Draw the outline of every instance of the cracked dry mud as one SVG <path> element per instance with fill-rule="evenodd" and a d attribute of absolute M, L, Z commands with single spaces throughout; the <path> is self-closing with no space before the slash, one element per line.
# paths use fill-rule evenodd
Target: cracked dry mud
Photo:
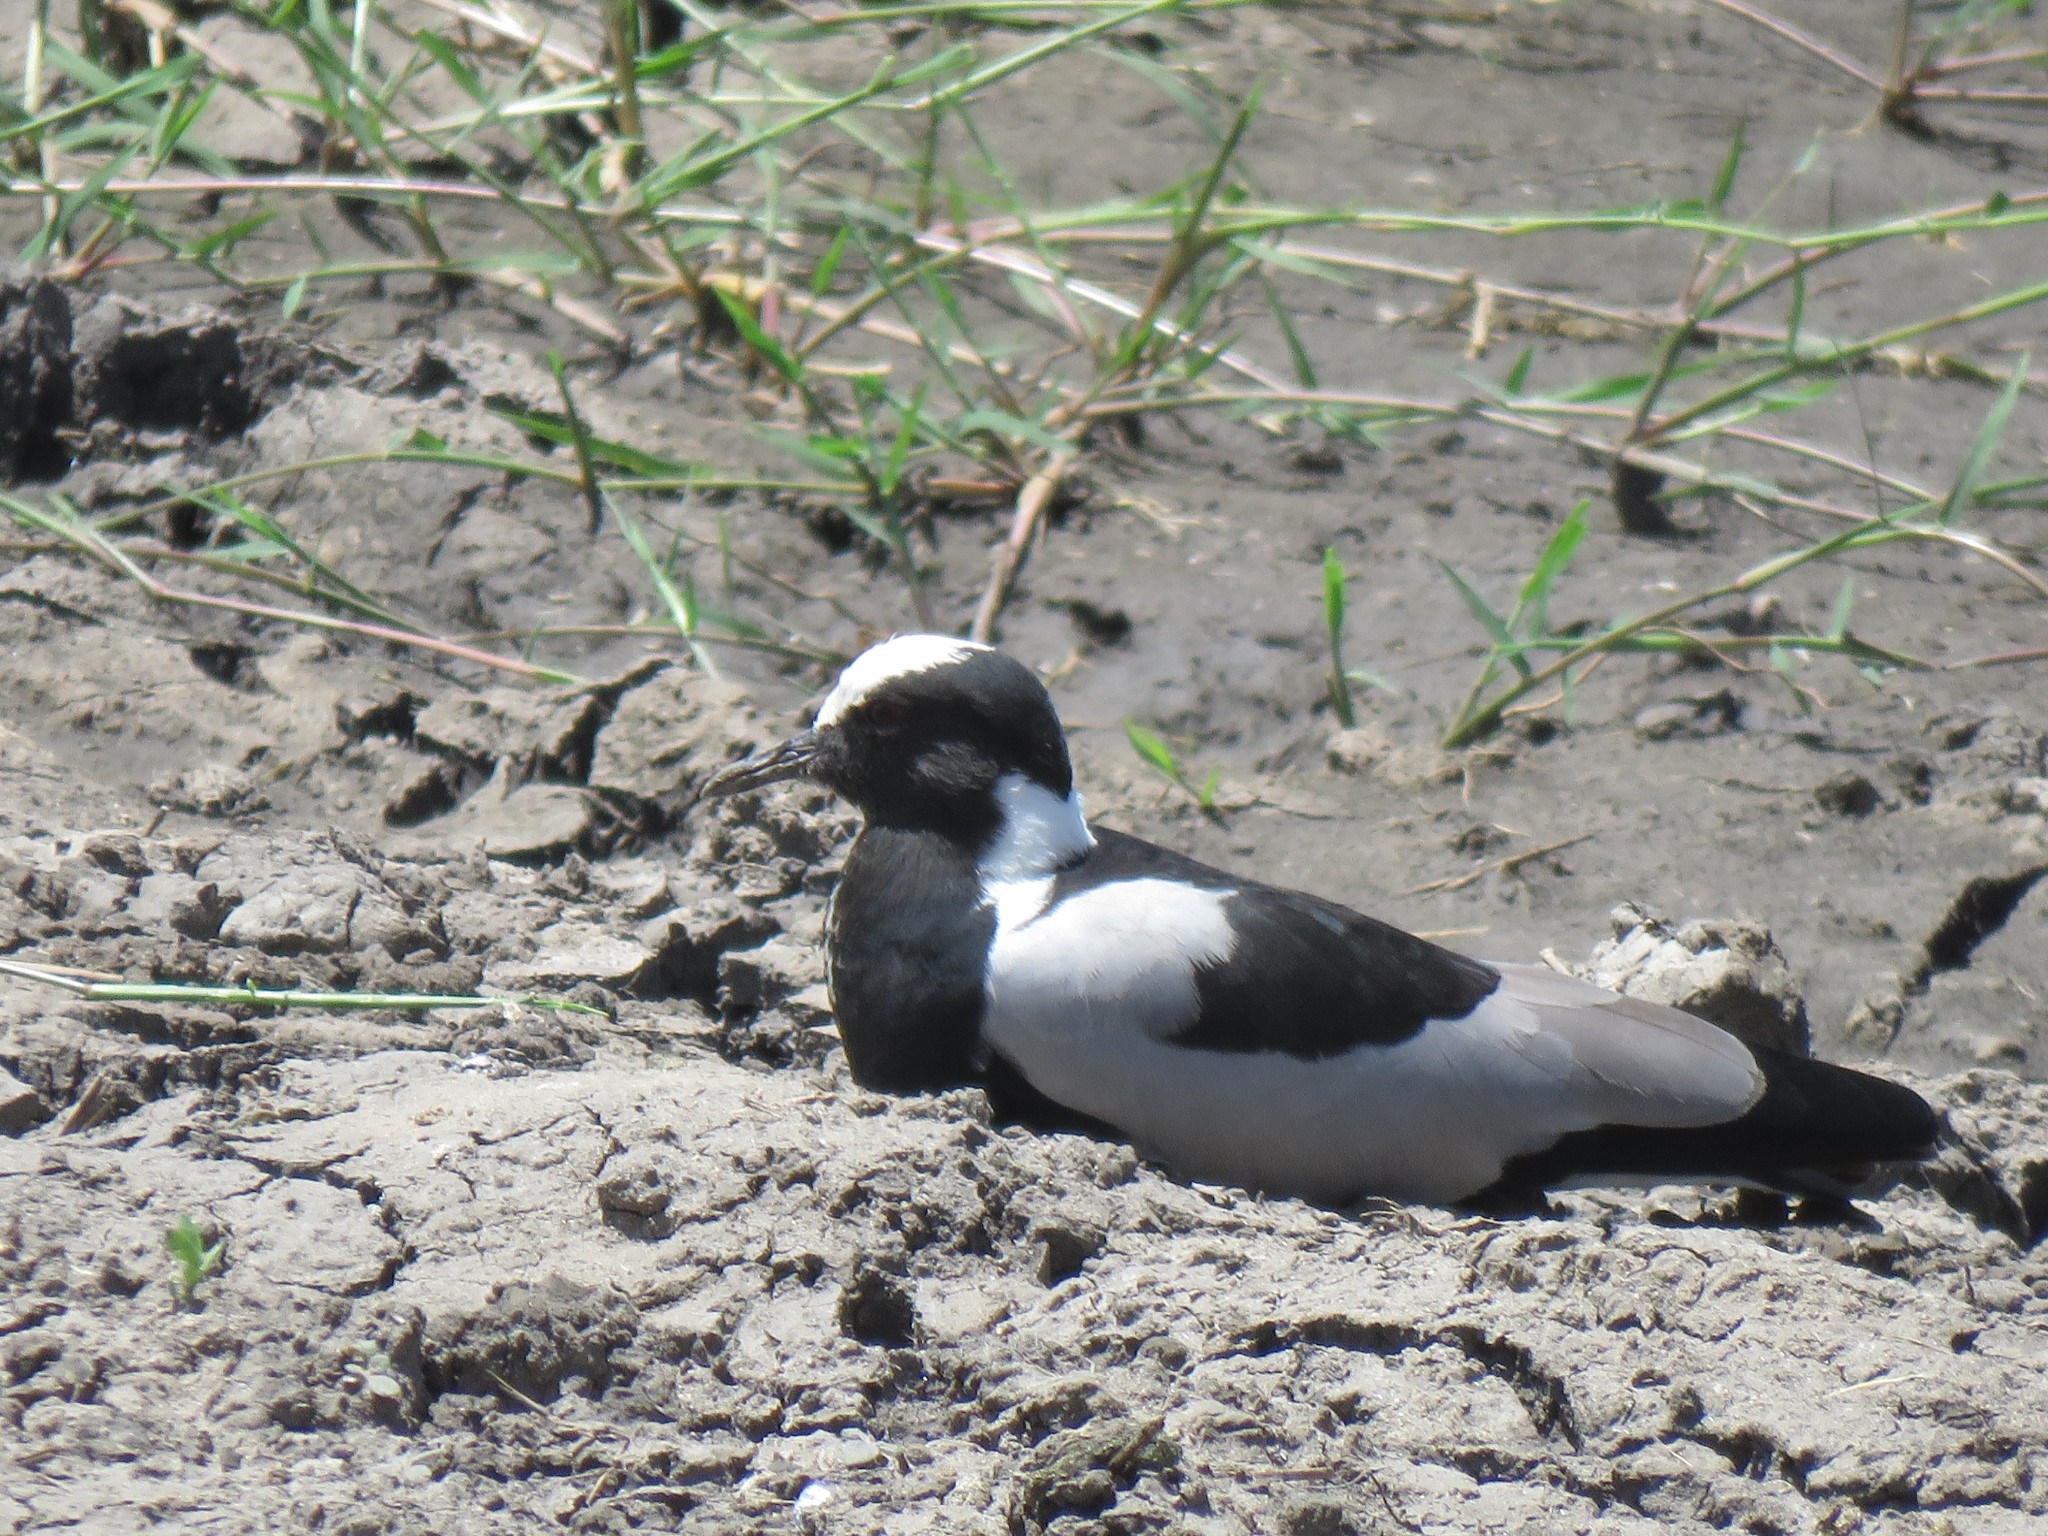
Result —
<path fill-rule="evenodd" d="M 678 792 L 770 729 L 731 690 L 680 670 L 641 671 L 574 729 L 575 707 L 453 691 L 419 704 L 413 751 L 436 720 L 467 719 L 473 787 L 436 855 L 417 848 L 418 829 L 303 832 L 245 822 L 142 836 L 20 734 L 5 738 L 4 916 L 15 949 L 128 974 L 386 988 L 572 990 L 612 1018 L 504 1011 L 347 1017 L 0 998 L 0 1057 L 30 1106 L 0 1146 L 1 1530 L 498 1531 L 523 1528 L 1019 1532 L 1500 1530 L 2033 1531 L 2048 1517 L 2048 1282 L 2034 1241 L 2048 1221 L 2048 1091 L 1992 1069 L 1924 1082 L 1948 1110 L 1954 1144 L 1930 1171 L 1868 1205 L 1880 1228 L 1744 1225 L 1727 1202 L 1686 1192 L 1564 1196 L 1551 1216 L 1503 1222 L 1407 1208 L 1348 1215 L 1168 1180 L 1115 1145 L 992 1127 L 978 1093 L 892 1103 L 853 1087 L 830 1040 L 815 938 L 849 818 L 808 790 L 719 804 L 630 853 L 576 854 L 594 830 L 658 820 L 656 784 Z M 1806 1027 L 1781 954 L 1753 924 L 1671 925 L 1627 909 L 1595 970 L 1785 1039 Z M 182 1306 L 167 1281 L 164 1230 L 188 1212 L 227 1258 Z M 569 735 L 588 781 L 513 783 Z M 537 791 L 572 807 L 554 824 L 517 806 Z"/>
<path fill-rule="evenodd" d="M 851 1086 L 831 1037 L 817 935 L 850 818 L 797 790 L 684 814 L 706 773 L 787 727 L 810 677 L 651 666 L 637 639 L 561 650 L 592 687 L 533 689 L 346 640 L 150 605 L 132 586 L 28 539 L 0 555 L 0 953 L 141 979 L 352 989 L 569 994 L 601 1010 L 344 1014 L 84 1003 L 0 981 L 0 1532 L 617 1530 L 1039 1533 L 1744 1532 L 1988 1536 L 2048 1529 L 2048 1207 L 2048 692 L 2041 669 L 1961 672 L 1881 690 L 1834 686 L 1826 714 L 1794 717 L 1772 678 L 1623 662 L 1588 687 L 1569 728 L 1518 731 L 1456 759 L 1431 744 L 1468 677 L 1473 630 L 1432 559 L 1510 595 L 1561 512 L 1605 473 L 1473 425 L 1371 454 L 1211 422 L 1099 455 L 1006 615 L 1006 642 L 1052 677 L 1094 812 L 1207 859 L 1350 902 L 1483 955 L 1583 957 L 1600 978 L 1914 1080 L 1942 1105 L 1951 1139 L 1938 1162 L 1864 1205 L 1871 1227 L 1776 1222 L 1768 1204 L 1688 1191 L 1566 1195 L 1549 1215 L 1500 1222 L 1417 1208 L 1341 1214 L 1168 1180 L 1118 1146 L 991 1127 L 978 1094 L 889 1102 Z M 1856 133 L 1867 99 L 1718 10 L 1631 5 L 1416 33 L 1389 52 L 1338 10 L 1207 12 L 1160 35 L 1234 81 L 1270 53 L 1290 69 L 1244 151 L 1261 178 L 1312 203 L 1533 195 L 1540 207 L 1697 195 L 1742 112 L 1756 156 L 1791 158 L 1829 130 L 1829 210 L 1983 196 L 1981 176 L 1938 145 Z M 128 511 L 170 487 L 434 433 L 483 452 L 540 452 L 486 407 L 555 400 L 511 301 L 386 290 L 310 334 L 215 310 L 11 279 L 0 285 L 0 477 L 44 482 L 95 515 Z M 291 474 L 262 501 L 298 539 L 437 632 L 622 622 L 645 600 L 644 576 L 568 490 L 485 472 L 389 464 Z M 788 506 L 736 508 L 739 600 L 842 650 L 904 623 L 901 585 Z M 1052 180 L 1209 153 L 1093 61 L 1005 101 L 989 122 Z M 1920 549 L 1875 553 L 1856 568 L 1890 640 L 1937 659 L 2038 642 L 2039 604 L 1997 574 Z M 731 396 L 649 347 L 578 378 L 595 429 L 706 462 L 754 463 Z M 1708 509 L 1685 545 L 1590 535 L 1561 606 L 1647 605 L 1680 560 L 1733 570 L 1775 548 L 1771 531 Z M 1394 284 L 1318 299 L 1322 328 L 1367 340 L 1333 361 L 1333 384 L 1441 379 L 1440 295 Z M 1869 377 L 1842 435 L 1908 465 L 1951 466 L 1989 400 L 1961 385 Z M 1315 560 L 1334 545 L 1358 573 L 1351 654 L 1413 685 L 1340 734 L 1323 714 Z M 1226 774 L 1224 826 L 1161 794 L 1122 748 L 1121 716 L 1154 721 Z M 999 524 L 947 513 L 928 553 L 963 625 Z M 1577 252 L 1527 243 L 1441 253 L 1538 287 L 1573 282 Z M 1959 264 L 1929 247 L 1900 284 L 1968 295 L 2015 252 L 1987 242 Z M 181 1302 L 163 1236 L 188 1215 L 225 1261 Z M 1850 330 L 1897 318 L 1867 286 L 1814 294 Z M 187 552 L 214 531 L 188 506 L 151 517 L 148 536 Z M 1783 591 L 1787 622 L 1825 623 L 1839 574 Z M 1877 11 L 1834 0 L 1812 9 L 1845 38 Z M 1537 337 L 1538 367 L 1598 371 L 1557 338 Z M 2028 464 L 2048 446 L 2024 407 L 2008 436 Z M 2039 533 L 2015 511 L 1984 529 L 2023 544 Z M 801 574 L 802 596 L 753 580 L 751 567 Z M 1585 835 L 1566 852 L 1506 868 L 1499 859 Z"/>
<path fill-rule="evenodd" d="M 2032 1531 L 2048 1518 L 2047 1090 L 1992 1066 L 1921 1080 L 1947 1110 L 1955 1144 L 1925 1173 L 1867 1206 L 1876 1229 L 1771 1224 L 1772 1212 L 1686 1192 L 1563 1197 L 1552 1215 L 1502 1223 L 1416 1209 L 1344 1215 L 1169 1181 L 1116 1146 L 990 1127 L 978 1094 L 893 1103 L 854 1089 L 832 1044 L 817 935 L 851 819 L 819 794 L 793 790 L 682 814 L 710 770 L 777 732 L 755 690 L 622 655 L 609 681 L 557 692 L 467 680 L 326 638 L 169 621 L 111 577 L 33 552 L 0 575 L 7 721 L 0 738 L 0 950 L 132 977 L 301 987 L 567 993 L 606 1011 L 357 1015 L 70 1002 L 10 985 L 0 1009 L 0 1530 L 499 1531 L 516 1528 L 1020 1532 L 1524 1530 Z M 1989 998 L 2025 993 L 2046 734 L 2008 709 L 1944 720 L 1854 812 L 1930 849 L 1917 935 L 1852 1016 L 1801 997 L 1814 943 L 1791 956 L 1755 921 L 1682 921 L 1621 907 L 1593 971 L 1788 1044 L 1901 1045 L 1929 1071 L 1973 1051 Z M 1258 779 L 1263 797 L 1349 820 L 1399 866 L 1495 846 L 1480 816 L 1584 774 L 1611 736 L 1447 765 L 1397 712 Z M 1274 821 L 1229 842 L 1157 799 L 1083 733 L 1079 751 L 1099 809 L 1204 853 L 1297 879 Z M 1492 910 L 1592 940 L 1556 868 L 1476 888 Z M 172 1289 L 163 1234 L 188 1214 L 226 1259 L 186 1303 Z M 349 397 L 372 434 L 399 410 L 313 369 L 273 411 L 309 418 Z M 149 442 L 120 435 L 75 474 L 107 480 Z M 1997 946 L 2004 992 L 1956 993 Z M 1394 824 L 1358 820 L 1387 802 L 1425 808 Z"/>

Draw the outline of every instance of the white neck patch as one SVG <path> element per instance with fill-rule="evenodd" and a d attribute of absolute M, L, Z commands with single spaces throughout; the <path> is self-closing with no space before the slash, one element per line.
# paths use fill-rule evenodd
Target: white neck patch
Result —
<path fill-rule="evenodd" d="M 977 862 L 977 873 L 985 890 L 996 886 L 1043 879 L 1088 852 L 1095 842 L 1085 820 L 1078 791 L 1061 798 L 1022 773 L 1004 773 L 993 789 L 1001 815 L 1001 828 Z"/>
<path fill-rule="evenodd" d="M 848 665 L 817 711 L 814 724 L 817 729 L 831 728 L 866 700 L 877 689 L 901 677 L 958 662 L 975 653 L 992 649 L 985 645 L 945 635 L 911 634 L 898 636 L 866 649 Z"/>

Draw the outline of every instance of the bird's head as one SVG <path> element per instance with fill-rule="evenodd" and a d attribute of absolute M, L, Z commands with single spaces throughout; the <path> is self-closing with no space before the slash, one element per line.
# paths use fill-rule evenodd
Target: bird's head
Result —
<path fill-rule="evenodd" d="M 812 728 L 720 772 L 704 787 L 705 797 L 727 795 L 794 778 L 805 778 L 831 789 L 852 803 L 871 824 L 941 832 L 973 843 L 986 839 L 1002 823 L 996 788 L 1007 776 L 1019 776 L 1062 801 L 1072 792 L 1072 774 L 1061 726 L 1047 692 L 1029 668 L 991 647 L 943 635 L 914 634 L 895 637 L 862 653 L 847 667 L 817 711 Z"/>

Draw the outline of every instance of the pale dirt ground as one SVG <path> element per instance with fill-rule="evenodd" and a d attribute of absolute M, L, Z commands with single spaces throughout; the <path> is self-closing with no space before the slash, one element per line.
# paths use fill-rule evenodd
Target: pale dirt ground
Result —
<path fill-rule="evenodd" d="M 1170 1182 L 1117 1147 L 991 1128 L 977 1095 L 892 1104 L 852 1089 L 831 1043 L 816 937 L 849 819 L 815 795 L 680 814 L 705 772 L 786 727 L 822 676 L 744 666 L 724 689 L 624 644 L 552 653 L 606 685 L 554 694 L 333 640 L 161 611 L 104 574 L 17 544 L 0 555 L 0 951 L 141 977 L 323 987 L 578 990 L 611 1016 L 328 1015 L 74 1004 L 8 982 L 1 998 L 0 1278 L 0 1531 L 685 1529 L 709 1531 L 2037 1531 L 2048 1518 L 2048 1131 L 2045 885 L 1992 925 L 1952 922 L 2048 860 L 2048 689 L 2038 668 L 1864 685 L 1816 671 L 1829 711 L 1800 717 L 1770 679 L 1613 666 L 1569 727 L 1446 764 L 1429 741 L 1471 672 L 1473 631 L 1429 557 L 1505 592 L 1598 469 L 1477 431 L 1314 455 L 1211 422 L 1096 456 L 1081 497 L 1029 569 L 1005 638 L 1056 677 L 1093 811 L 1216 860 L 1351 901 L 1485 955 L 1584 957 L 1619 902 L 1767 925 L 1822 1051 L 1927 1083 L 1955 1132 L 1937 1170 L 1865 1204 L 1876 1229 L 1747 1224 L 1718 1196 L 1572 1194 L 1549 1216 L 1502 1223 L 1425 1210 L 1346 1215 Z M 1436 32 L 1361 12 L 1245 13 L 1165 37 L 1224 73 L 1285 60 L 1249 152 L 1278 197 L 1580 206 L 1699 189 L 1741 114 L 1758 156 L 1788 160 L 1820 127 L 1844 218 L 1983 184 L 1976 150 L 1855 132 L 1868 104 L 1804 59 L 1692 6 L 1592 6 Z M 98 512 L 188 479 L 431 432 L 530 452 L 481 402 L 550 403 L 526 315 L 389 293 L 282 336 L 264 316 L 135 281 L 132 312 L 69 295 L 87 435 L 61 486 Z M 264 503 L 368 587 L 451 629 L 619 619 L 646 602 L 630 557 L 559 490 L 398 466 L 293 477 Z M 1055 178 L 1166 177 L 1200 146 L 1105 66 L 1077 60 L 992 125 Z M 1858 566 L 1882 638 L 1943 658 L 2041 642 L 2041 606 L 1990 570 L 1923 553 Z M 835 599 L 801 603 L 742 577 L 740 598 L 842 649 L 904 623 L 901 585 L 785 507 L 736 509 L 739 552 Z M 1427 323 L 1442 296 L 1392 283 L 1318 315 L 1338 387 L 1438 388 L 1463 336 Z M 583 384 L 597 428 L 731 461 L 758 452 L 717 390 L 658 356 Z M 1597 532 L 1563 600 L 1596 615 L 1778 546 L 1728 509 L 1694 509 L 1699 537 L 1674 545 Z M 1952 465 L 1990 398 L 1972 386 L 1868 378 L 1835 428 L 1932 480 Z M 1409 686 L 1329 760 L 1314 559 L 1333 540 L 1358 571 L 1352 655 Z M 1631 248 L 1478 244 L 1429 256 L 1626 300 L 1662 298 L 1682 272 Z M 1122 745 L 1122 715 L 1158 722 L 1227 785 L 1221 828 L 1161 793 Z M 946 618 L 965 620 L 998 523 L 982 514 L 938 525 Z M 2030 271 L 2025 250 L 1925 251 L 1914 278 L 1929 302 Z M 181 1214 L 226 1240 L 225 1269 L 176 1306 L 161 1238 Z M 1571 851 L 1437 895 L 1411 889 L 1585 831 Z M 1536 367 L 1621 367 L 1629 348 L 1548 338 Z M 2007 459 L 2038 465 L 2048 441 L 2034 401 L 2015 412 Z M 1871 49 L 1869 11 L 1837 3 L 1801 20 Z M 1892 310 L 1856 285 L 1829 296 L 1844 323 Z M 1795 614 L 1822 622 L 1835 578 L 1786 593 Z M 1129 621 L 1090 629 L 1076 599 Z M 2013 129 L 2012 175 L 2039 174 Z"/>

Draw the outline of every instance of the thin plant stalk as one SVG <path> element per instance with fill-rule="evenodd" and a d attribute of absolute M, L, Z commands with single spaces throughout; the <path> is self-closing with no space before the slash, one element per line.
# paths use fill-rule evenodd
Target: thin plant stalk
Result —
<path fill-rule="evenodd" d="M 1636 617 L 1620 621 L 1565 644 L 1555 658 L 1541 667 L 1531 667 L 1524 652 L 1551 640 L 1544 610 L 1554 583 L 1567 564 L 1583 530 L 1583 501 L 1547 546 L 1509 616 L 1503 621 L 1448 565 L 1444 569 L 1492 640 L 1485 664 L 1442 737 L 1446 750 L 1466 746 L 1497 727 L 1506 709 L 1554 679 L 1569 683 L 1573 667 L 1649 636 L 1673 630 L 1680 615 L 1706 604 L 1747 594 L 1799 568 L 1860 549 L 1915 536 L 1905 519 L 1923 509 L 1908 505 L 1758 563 L 1730 580 L 1713 584 Z M 1978 483 L 2010 415 L 2026 367 L 2024 359 L 1979 429 L 1944 501 L 1942 523 L 1975 502 Z M 1913 660 L 1860 642 L 1852 646 L 1844 612 L 1828 636 L 1815 638 L 1816 645 L 1888 664 L 1905 664 Z M 1501 663 L 1512 666 L 1518 677 L 1499 689 L 1488 690 Z"/>
<path fill-rule="evenodd" d="M 301 1008 L 331 1011 L 417 1011 L 498 1007 L 521 1007 L 604 1017 L 602 1010 L 566 999 L 531 995 L 496 997 L 469 994 L 353 993 L 169 983 L 145 984 L 86 979 L 69 971 L 16 960 L 0 961 L 0 974 L 57 988 L 79 998 L 95 1001 L 177 1005 L 248 1006 L 280 1009 Z"/>
<path fill-rule="evenodd" d="M 170 604 L 199 607 L 306 628 L 347 634 L 433 653 L 551 684 L 581 687 L 584 680 L 572 673 L 546 668 L 427 634 L 364 621 L 345 619 L 179 589 L 155 579 L 122 549 L 77 518 L 56 515 L 10 495 L 0 494 L 0 507 L 21 524 L 51 536 L 133 582 L 152 599 Z"/>

